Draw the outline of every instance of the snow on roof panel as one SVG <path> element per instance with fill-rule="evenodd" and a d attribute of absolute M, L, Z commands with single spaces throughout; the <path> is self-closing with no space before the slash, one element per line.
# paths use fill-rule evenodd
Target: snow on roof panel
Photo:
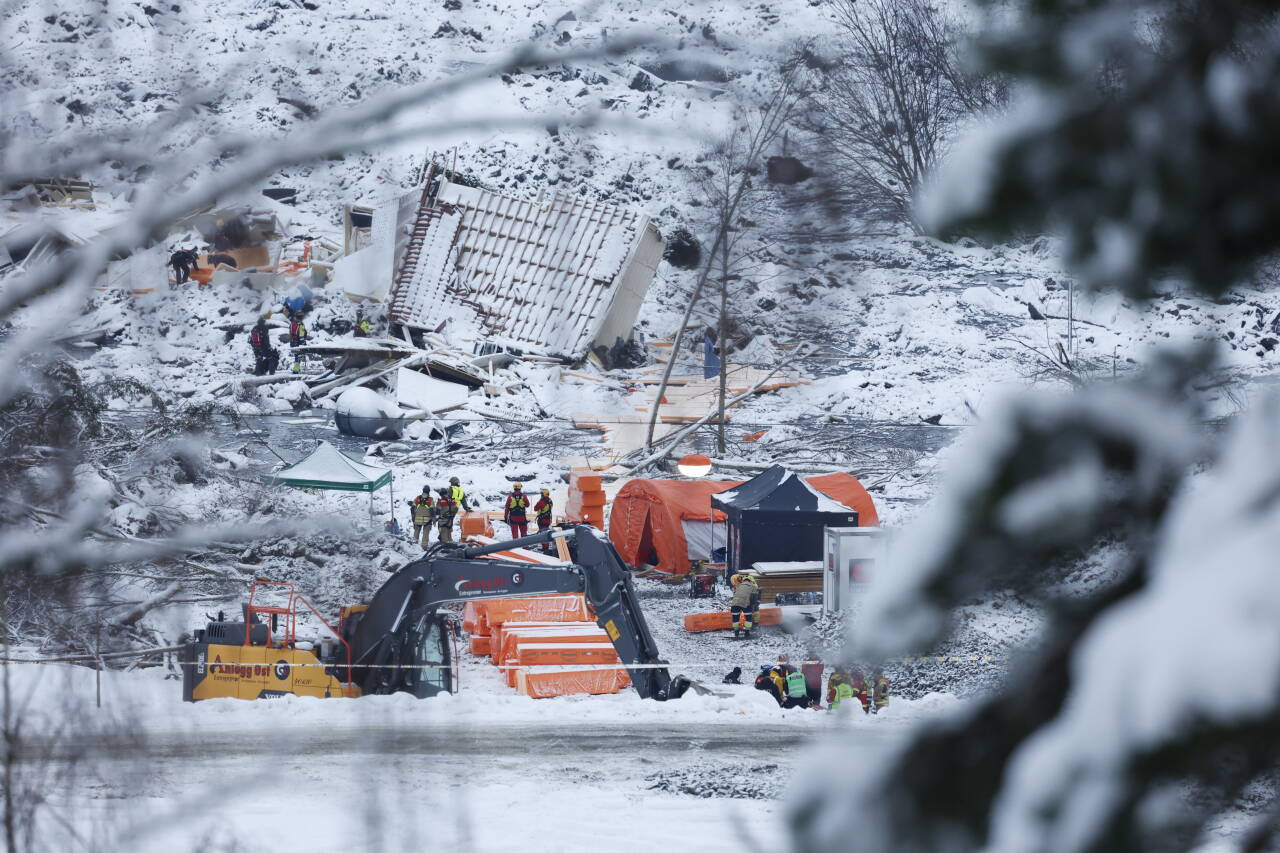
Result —
<path fill-rule="evenodd" d="M 358 461 L 341 452 L 327 442 L 321 440 L 314 451 L 303 459 L 267 477 L 269 481 L 277 484 L 312 488 L 368 491 L 378 489 L 391 479 L 390 470 Z"/>
<path fill-rule="evenodd" d="M 578 356 L 584 355 L 607 317 L 636 245 L 649 226 L 644 216 L 595 200 L 556 195 L 547 203 L 538 203 L 445 183 L 436 197 L 441 209 L 451 212 L 432 221 L 415 273 L 398 285 L 392 299 L 393 320 L 417 327 L 433 329 L 450 320 L 458 337 L 496 338 L 532 349 Z"/>

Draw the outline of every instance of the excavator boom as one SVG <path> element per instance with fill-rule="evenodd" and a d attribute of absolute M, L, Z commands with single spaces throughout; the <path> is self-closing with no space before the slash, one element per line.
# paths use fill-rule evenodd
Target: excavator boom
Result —
<path fill-rule="evenodd" d="M 627 668 L 634 687 L 642 697 L 664 700 L 682 695 L 690 684 L 685 678 L 672 678 L 659 654 L 637 601 L 630 572 L 608 539 L 594 528 L 584 525 L 546 532 L 492 545 L 438 552 L 403 567 L 382 586 L 346 636 L 353 654 L 347 681 L 358 683 L 364 693 L 390 693 L 407 688 L 421 635 L 421 627 L 444 603 L 556 593 L 583 593 Z M 575 562 L 556 565 L 523 564 L 503 559 L 485 559 L 491 553 L 547 543 L 557 538 L 571 539 Z"/>

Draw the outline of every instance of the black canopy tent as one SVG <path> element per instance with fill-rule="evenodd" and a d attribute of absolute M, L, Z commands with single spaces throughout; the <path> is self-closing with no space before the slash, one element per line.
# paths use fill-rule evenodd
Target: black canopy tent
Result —
<path fill-rule="evenodd" d="M 823 556 L 823 531 L 825 527 L 850 527 L 858 525 L 858 513 L 816 490 L 794 473 L 776 464 L 740 486 L 712 496 L 712 506 L 726 513 L 728 534 L 727 571 L 731 573 L 749 569 L 757 562 L 796 562 L 821 560 Z"/>

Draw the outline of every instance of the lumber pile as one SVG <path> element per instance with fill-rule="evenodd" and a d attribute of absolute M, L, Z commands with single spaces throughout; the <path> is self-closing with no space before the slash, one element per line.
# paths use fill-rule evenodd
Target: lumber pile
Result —
<path fill-rule="evenodd" d="M 698 632 L 720 630 L 728 630 L 732 628 L 732 617 L 729 611 L 689 614 L 684 617 L 683 623 L 684 629 L 688 632 Z M 775 605 L 761 605 L 758 614 L 758 625 L 769 626 L 775 626 L 781 624 L 782 609 Z"/>
<path fill-rule="evenodd" d="M 823 570 L 821 561 L 805 561 L 801 562 L 756 562 L 748 573 L 754 576 L 760 589 L 760 601 L 765 602 L 776 602 L 778 594 L 795 593 L 821 592 L 823 588 Z"/>
<path fill-rule="evenodd" d="M 463 628 L 469 635 L 469 649 L 473 654 L 486 656 L 502 669 L 506 683 L 520 694 L 538 698 L 568 695 L 615 693 L 630 685 L 629 677 L 605 631 L 597 626 L 582 594 L 532 596 L 523 598 L 468 602 L 464 607 Z"/>

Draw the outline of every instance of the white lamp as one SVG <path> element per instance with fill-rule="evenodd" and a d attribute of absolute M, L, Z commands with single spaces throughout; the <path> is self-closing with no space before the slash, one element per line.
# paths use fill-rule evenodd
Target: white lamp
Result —
<path fill-rule="evenodd" d="M 700 478 L 709 474 L 712 467 L 712 462 L 707 456 L 699 454 L 691 454 L 683 457 L 677 462 L 677 469 L 681 475 L 691 478 Z"/>

